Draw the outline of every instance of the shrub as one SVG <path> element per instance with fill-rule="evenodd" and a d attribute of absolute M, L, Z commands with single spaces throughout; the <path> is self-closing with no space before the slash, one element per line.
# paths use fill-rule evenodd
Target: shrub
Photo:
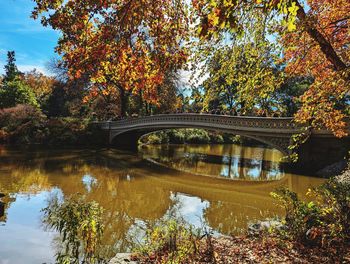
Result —
<path fill-rule="evenodd" d="M 339 243 L 350 242 L 350 182 L 340 182 L 332 178 L 320 187 L 313 190 L 309 190 L 308 195 L 314 197 L 313 201 L 307 202 L 300 200 L 295 193 L 285 189 L 281 189 L 271 195 L 279 200 L 286 211 L 285 222 L 287 229 L 286 234 L 296 240 L 306 244 L 322 245 L 334 243 Z"/>
<path fill-rule="evenodd" d="M 0 138 L 1 141 L 10 143 L 19 144 L 37 143 L 42 141 L 46 137 L 48 132 L 46 128 L 46 124 L 47 120 L 45 115 L 37 108 L 29 105 L 17 105 L 16 107 L 8 108 L 0 110 L 0 125 L 1 129 Z"/>
<path fill-rule="evenodd" d="M 185 141 L 185 133 L 183 129 L 175 129 L 167 131 L 167 134 L 169 139 L 169 143 L 176 144 L 183 144 Z"/>
<path fill-rule="evenodd" d="M 146 137 L 146 141 L 144 141 L 148 144 L 162 144 L 162 138 L 158 135 L 160 134 L 154 133 L 151 134 Z"/>
<path fill-rule="evenodd" d="M 223 137 L 225 143 L 236 144 L 241 144 L 242 142 L 242 140 L 241 136 L 238 135 L 234 135 L 225 133 L 224 132 Z"/>
<path fill-rule="evenodd" d="M 144 144 L 165 144 L 169 143 L 169 137 L 166 131 L 159 131 L 147 135 L 143 137 L 142 137 L 140 141 Z"/>
<path fill-rule="evenodd" d="M 51 144 L 61 144 L 59 143 L 75 144 L 84 143 L 84 138 L 87 126 L 87 123 L 80 119 L 70 118 L 59 118 L 55 119 L 51 119 L 48 123 L 48 127 L 50 135 L 49 142 Z"/>
<path fill-rule="evenodd" d="M 210 138 L 208 132 L 204 130 L 198 129 L 187 129 L 186 132 L 186 143 L 201 144 L 208 143 L 210 142 Z"/>
<path fill-rule="evenodd" d="M 213 143 L 221 144 L 224 143 L 224 139 L 222 135 L 220 134 L 214 133 L 210 133 L 209 135 L 210 139 L 210 142 Z"/>
<path fill-rule="evenodd" d="M 135 251 L 146 257 L 147 260 L 152 260 L 152 263 L 174 264 L 179 263 L 189 263 L 193 256 L 197 251 L 198 246 L 199 230 L 195 230 L 193 226 L 187 224 L 182 221 L 171 220 L 161 221 L 157 223 L 151 228 L 147 229 L 144 241 Z"/>
<path fill-rule="evenodd" d="M 42 219 L 44 224 L 49 228 L 59 232 L 60 236 L 60 246 L 56 255 L 56 263 L 80 263 L 80 259 L 84 263 L 100 263 L 100 258 L 98 255 L 98 250 L 104 227 L 102 223 L 102 218 L 103 208 L 96 202 L 87 202 L 80 196 L 74 196 L 67 198 L 64 202 L 60 202 L 58 198 L 55 195 L 49 202 L 48 206 L 42 210 L 44 214 Z"/>

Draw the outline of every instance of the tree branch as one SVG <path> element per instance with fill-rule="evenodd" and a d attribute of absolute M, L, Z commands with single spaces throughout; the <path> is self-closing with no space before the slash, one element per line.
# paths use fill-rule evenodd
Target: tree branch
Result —
<path fill-rule="evenodd" d="M 337 54 L 331 44 L 308 19 L 306 14 L 303 8 L 297 0 L 296 4 L 299 8 L 297 12 L 297 17 L 304 25 L 306 30 L 310 37 L 316 41 L 319 45 L 321 49 L 321 50 L 325 55 L 328 60 L 334 65 L 335 69 L 339 71 L 347 68 L 347 66 Z"/>

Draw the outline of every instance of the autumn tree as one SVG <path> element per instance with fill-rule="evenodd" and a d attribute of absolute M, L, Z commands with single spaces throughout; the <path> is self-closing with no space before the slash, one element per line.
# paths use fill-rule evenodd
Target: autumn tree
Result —
<path fill-rule="evenodd" d="M 286 63 L 286 72 L 291 76 L 309 76 L 313 78 L 313 82 L 301 97 L 301 107 L 295 116 L 296 121 L 307 126 L 316 127 L 327 127 L 337 136 L 346 135 L 344 130 L 345 124 L 344 119 L 347 112 L 348 104 L 344 102 L 344 98 L 348 95 L 350 86 L 349 81 L 349 71 L 350 59 L 349 44 L 350 40 L 349 25 L 350 2 L 346 0 L 336 0 L 332 1 L 322 0 L 309 0 L 305 1 L 295 0 L 262 0 L 250 1 L 246 0 L 238 1 L 228 0 L 222 1 L 192 0 L 198 24 L 197 32 L 202 41 L 209 41 L 213 39 L 223 39 L 227 33 L 233 32 L 237 35 L 244 34 L 246 13 L 253 10 L 261 15 L 270 15 L 274 17 L 270 25 L 273 33 L 278 33 L 276 40 L 284 46 L 284 63 Z M 253 92 L 251 96 L 257 96 Z"/>
<path fill-rule="evenodd" d="M 68 1 L 56 0 L 35 0 L 36 6 L 33 12 L 33 18 L 41 17 L 42 24 L 46 26 L 50 25 L 54 29 L 60 31 L 62 35 L 55 50 L 62 56 L 64 65 L 68 70 L 70 78 L 86 77 L 90 82 L 90 94 L 83 100 L 86 102 L 100 94 L 118 96 L 121 115 L 126 115 L 127 96 L 131 94 L 142 94 L 144 102 L 156 105 L 160 102 L 156 91 L 164 81 L 166 72 L 175 71 L 183 67 L 187 58 L 185 43 L 188 37 L 188 24 L 187 7 L 184 0 L 151 0 L 137 1 L 123 0 L 119 1 L 111 0 Z"/>
<path fill-rule="evenodd" d="M 32 69 L 34 70 L 24 73 L 23 77 L 23 81 L 29 86 L 34 93 L 37 101 L 41 105 L 45 102 L 52 92 L 53 88 L 57 81 L 52 77 L 47 76 L 40 72 L 35 69 Z"/>

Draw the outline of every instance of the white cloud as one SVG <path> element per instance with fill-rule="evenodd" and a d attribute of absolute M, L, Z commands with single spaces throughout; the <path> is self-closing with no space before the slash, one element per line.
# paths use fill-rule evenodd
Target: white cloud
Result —
<path fill-rule="evenodd" d="M 38 65 L 17 65 L 19 71 L 23 72 L 27 72 L 31 71 L 35 69 L 39 72 L 47 76 L 52 76 L 52 75 L 45 67 Z M 0 68 L 0 75 L 5 73 L 3 68 Z"/>
<path fill-rule="evenodd" d="M 17 65 L 18 69 L 22 72 L 28 72 L 35 69 L 40 72 L 44 74 L 48 74 L 48 73 L 44 67 L 36 65 Z"/>

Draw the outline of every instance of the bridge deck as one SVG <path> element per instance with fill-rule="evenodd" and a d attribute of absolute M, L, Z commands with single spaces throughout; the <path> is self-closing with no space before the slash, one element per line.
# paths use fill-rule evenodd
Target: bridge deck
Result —
<path fill-rule="evenodd" d="M 289 117 L 261 117 L 239 116 L 216 115 L 210 114 L 197 114 L 187 113 L 185 114 L 166 114 L 142 117 L 125 119 L 114 121 L 99 122 L 100 128 L 107 130 L 128 130 L 133 129 L 162 128 L 185 128 L 189 127 L 198 128 L 202 128 L 212 130 L 220 130 L 224 132 L 238 131 L 268 134 L 275 135 L 282 135 L 289 136 L 301 132 L 301 128 L 293 122 L 293 118 Z M 314 134 L 331 136 L 331 132 L 324 130 L 313 131 Z"/>

